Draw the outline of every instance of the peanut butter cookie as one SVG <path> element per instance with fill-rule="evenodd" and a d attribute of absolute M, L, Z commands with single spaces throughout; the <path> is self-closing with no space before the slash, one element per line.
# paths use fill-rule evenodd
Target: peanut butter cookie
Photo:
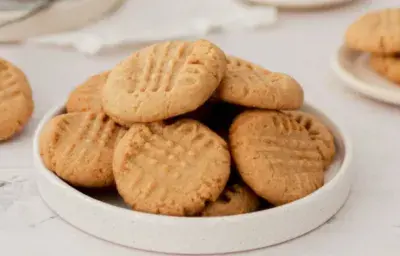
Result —
<path fill-rule="evenodd" d="M 127 204 L 135 210 L 150 213 L 180 216 L 188 216 L 199 214 L 205 206 L 206 202 L 216 201 L 226 184 L 230 174 L 230 155 L 225 141 L 205 126 L 195 120 L 185 119 L 166 126 L 160 122 L 148 123 L 139 123 L 133 124 L 116 148 L 113 165 L 115 178 L 118 191 Z"/>
<path fill-rule="evenodd" d="M 102 112 L 101 93 L 105 83 L 109 74 L 109 70 L 96 75 L 92 76 L 88 79 L 82 84 L 77 87 L 70 93 L 66 106 L 67 112 L 71 113 L 72 112 L 94 112 L 98 113 Z"/>
<path fill-rule="evenodd" d="M 242 214 L 249 213 L 257 210 L 260 204 L 260 201 L 257 195 L 247 186 L 243 184 L 234 184 L 226 187 L 223 192 L 220 196 L 217 201 L 211 203 L 202 211 L 201 216 L 224 216 Z"/>
<path fill-rule="evenodd" d="M 395 83 L 400 84 L 400 54 L 396 55 L 390 56 L 375 55 L 371 55 L 370 60 L 370 66 L 378 73 L 387 79 Z"/>
<path fill-rule="evenodd" d="M 226 65 L 226 58 L 223 52 L 216 46 L 204 39 L 192 42 L 180 41 L 174 41 L 156 44 L 143 49 L 135 53 L 114 68 L 110 74 L 102 94 L 103 107 L 106 113 L 120 124 L 128 126 L 136 122 L 147 122 L 158 121 L 193 111 L 209 99 L 219 84 L 225 73 Z"/>
<path fill-rule="evenodd" d="M 0 59 L 0 142 L 9 139 L 22 130 L 31 117 L 34 107 L 31 88 L 23 72 L 18 68 L 9 62 L 3 59 Z"/>
<path fill-rule="evenodd" d="M 386 9 L 373 11 L 362 16 L 349 26 L 345 35 L 345 42 L 348 47 L 356 50 L 374 53 L 395 53 L 400 52 L 400 8 L 393 8 L 391 9 Z"/>
<path fill-rule="evenodd" d="M 324 162 L 315 142 L 311 138 L 306 128 L 284 113 L 274 111 L 262 110 L 254 110 L 244 112 L 237 117 L 230 128 L 230 140 L 231 152 L 239 172 L 242 178 L 252 189 L 257 194 L 265 199 L 273 205 L 280 205 L 288 203 L 304 197 L 308 195 L 322 186 L 324 181 Z"/>
<path fill-rule="evenodd" d="M 82 187 L 97 188 L 106 187 L 114 185 L 112 166 L 113 153 L 116 145 L 125 132 L 125 130 L 112 121 L 103 113 L 82 112 L 64 114 L 54 117 L 44 128 L 41 134 L 40 141 L 40 150 L 41 156 L 46 167 L 52 171 L 62 179 L 75 186 Z"/>
<path fill-rule="evenodd" d="M 299 109 L 303 103 L 303 90 L 296 80 L 285 74 L 272 72 L 250 62 L 232 56 L 228 58 L 228 62 L 226 74 L 217 90 L 218 97 L 227 102 L 248 107 L 252 107 L 266 109 Z"/>

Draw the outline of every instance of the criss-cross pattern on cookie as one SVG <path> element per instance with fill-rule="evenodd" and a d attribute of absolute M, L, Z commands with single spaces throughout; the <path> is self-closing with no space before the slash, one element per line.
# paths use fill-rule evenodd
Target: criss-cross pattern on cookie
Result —
<path fill-rule="evenodd" d="M 323 180 L 323 160 L 315 144 L 310 137 L 306 129 L 292 118 L 282 113 L 273 111 L 248 111 L 241 114 L 234 122 L 231 128 L 230 134 L 230 138 L 232 153 L 238 169 L 242 177 L 251 188 L 257 193 L 272 203 L 278 205 L 296 200 L 308 194 L 322 186 Z"/>
<path fill-rule="evenodd" d="M 114 162 L 116 169 L 115 173 L 117 185 L 120 192 L 128 203 L 135 209 L 145 211 L 177 215 L 192 215 L 203 207 L 206 200 L 215 200 L 223 188 L 229 175 L 229 153 L 224 141 L 198 122 L 190 120 L 183 120 L 170 125 L 166 125 L 159 123 L 133 125 L 123 140 L 129 141 L 121 151 L 117 150 L 117 154 L 123 154 L 122 160 Z"/>
<path fill-rule="evenodd" d="M 42 145 L 43 153 L 50 159 L 49 168 L 62 178 L 66 180 L 74 185 L 88 187 L 97 187 L 108 186 L 113 182 L 112 167 L 112 159 L 115 146 L 118 140 L 122 137 L 124 130 L 119 127 L 103 113 L 84 112 L 86 113 L 71 113 L 62 115 L 57 117 L 50 122 L 51 128 L 47 134 L 43 134 L 45 143 Z"/>
<path fill-rule="evenodd" d="M 225 73 L 226 61 L 224 53 L 215 46 L 203 40 L 192 42 L 174 41 L 156 44 L 138 51 L 115 67 L 111 72 L 103 91 L 103 104 L 106 112 L 116 120 L 125 124 L 130 124 L 134 122 L 143 122 L 158 121 L 194 110 L 206 101 L 217 87 Z"/>

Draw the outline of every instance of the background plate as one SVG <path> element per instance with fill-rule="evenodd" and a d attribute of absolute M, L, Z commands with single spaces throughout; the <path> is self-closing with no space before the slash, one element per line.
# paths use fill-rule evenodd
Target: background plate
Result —
<path fill-rule="evenodd" d="M 369 54 L 349 49 L 342 45 L 332 58 L 331 62 L 331 66 L 334 71 L 345 83 L 345 85 L 360 93 L 377 100 L 389 103 L 400 105 L 400 85 L 397 85 L 381 76 L 369 67 Z"/>

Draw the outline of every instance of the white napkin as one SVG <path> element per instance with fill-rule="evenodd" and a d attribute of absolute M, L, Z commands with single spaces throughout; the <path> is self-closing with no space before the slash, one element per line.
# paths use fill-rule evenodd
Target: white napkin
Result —
<path fill-rule="evenodd" d="M 44 44 L 51 44 L 63 46 L 71 46 L 86 54 L 95 54 L 107 47 L 116 47 L 123 44 L 145 43 L 153 41 L 173 39 L 185 37 L 200 37 L 214 30 L 229 30 L 252 29 L 272 24 L 277 20 L 277 10 L 272 7 L 256 7 L 243 4 L 238 0 L 127 0 L 123 6 L 110 16 L 96 23 L 75 31 L 38 37 L 29 39 L 28 42 Z M 70 17 L 73 18 L 73 12 Z"/>

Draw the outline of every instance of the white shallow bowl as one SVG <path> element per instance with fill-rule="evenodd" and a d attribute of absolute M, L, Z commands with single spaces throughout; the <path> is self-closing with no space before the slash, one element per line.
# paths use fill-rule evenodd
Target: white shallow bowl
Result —
<path fill-rule="evenodd" d="M 234 216 L 201 218 L 197 217 L 174 217 L 150 214 L 138 212 L 127 209 L 120 197 L 113 191 L 99 193 L 78 190 L 68 185 L 43 165 L 38 149 L 39 137 L 44 124 L 54 116 L 64 112 L 64 106 L 59 106 L 49 111 L 38 126 L 34 139 L 34 158 L 36 167 L 38 188 L 42 197 L 53 210 L 62 218 L 74 226 L 92 235 L 114 243 L 138 249 L 169 253 L 199 254 L 226 253 L 250 250 L 277 244 L 300 236 L 316 228 L 324 223 L 338 211 L 346 200 L 350 188 L 352 172 L 348 168 L 352 153 L 350 140 L 337 125 L 322 113 L 306 103 L 303 110 L 316 115 L 331 129 L 334 135 L 337 149 L 337 155 L 330 169 L 326 171 L 324 186 L 307 197 L 279 207 L 252 213 Z"/>
<path fill-rule="evenodd" d="M 312 8 L 329 7 L 353 1 L 355 0 L 242 0 L 244 1 L 255 4 L 263 4 L 270 5 L 278 7 L 287 8 Z"/>
<path fill-rule="evenodd" d="M 373 99 L 393 104 L 400 105 L 400 86 L 388 80 L 373 70 L 369 65 L 369 54 L 350 49 L 343 45 L 338 50 L 333 56 L 331 60 L 331 67 L 336 74 L 345 82 L 345 85 L 358 92 Z"/>

